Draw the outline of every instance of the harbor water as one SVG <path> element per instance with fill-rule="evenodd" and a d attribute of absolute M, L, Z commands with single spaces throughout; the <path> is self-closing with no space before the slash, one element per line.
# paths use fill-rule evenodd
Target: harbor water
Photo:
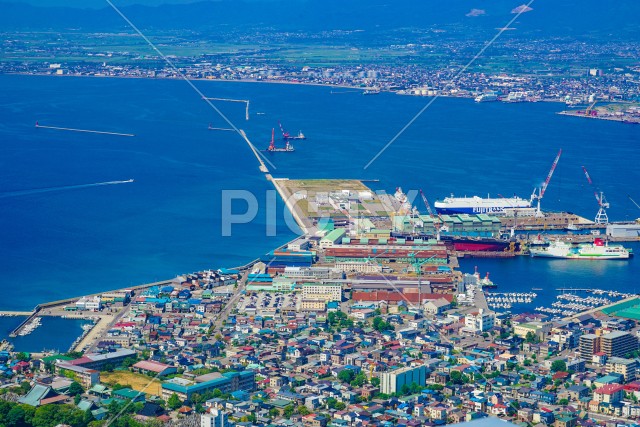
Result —
<path fill-rule="evenodd" d="M 34 352 L 52 351 L 67 352 L 72 344 L 83 332 L 83 326 L 91 323 L 90 321 L 78 319 L 72 319 L 46 316 L 42 317 L 41 324 L 30 333 L 26 335 L 13 338 L 6 338 L 25 318 L 24 316 L 4 316 L 0 318 L 0 333 L 3 338 L 7 339 L 13 344 L 15 351 Z"/>
<path fill-rule="evenodd" d="M 272 187 L 258 170 L 257 163 L 246 143 L 234 132 L 210 131 L 207 127 L 229 127 L 185 82 L 169 80 L 15 76 L 0 75 L 0 219 L 3 225 L 0 241 L 3 298 L 0 309 L 30 309 L 41 302 L 155 281 L 202 269 L 244 264 L 296 236 L 283 221 L 284 204 L 277 200 L 276 233 L 267 233 L 271 220 L 266 207 Z M 468 99 L 439 99 L 368 168 L 366 163 L 429 101 L 425 98 L 383 94 L 365 97 L 357 93 L 332 94 L 329 87 L 294 85 L 198 81 L 197 85 L 207 97 L 251 99 L 250 120 L 245 120 L 243 103 L 218 103 L 219 108 L 261 149 L 266 148 L 279 119 L 291 134 L 302 130 L 309 139 L 293 142 L 295 152 L 265 154 L 274 166 L 268 166 L 274 177 L 379 179 L 370 186 L 390 192 L 401 185 L 405 191 L 422 188 L 432 201 L 450 195 L 527 195 L 542 183 L 559 148 L 564 152 L 541 206 L 547 210 L 566 210 L 592 218 L 598 208 L 582 171 L 584 164 L 611 204 L 609 215 L 614 220 L 636 219 L 640 212 L 627 198 L 628 193 L 640 201 L 640 149 L 640 126 L 556 115 L 565 105 L 554 103 L 516 104 L 476 103 Z M 490 271 L 500 290 L 542 288 L 547 292 L 566 285 L 632 289 L 640 272 L 639 261 L 591 263 L 518 258 L 493 260 L 463 260 L 464 271 Z M 259 203 L 258 215 L 249 223 L 233 225 L 231 236 L 223 236 L 223 196 L 249 190 Z M 135 137 L 69 132 L 35 127 L 36 120 L 41 125 L 131 134 Z M 239 201 L 233 212 L 243 213 L 248 207 Z M 93 185 L 131 179 L 135 181 L 116 185 Z M 414 204 L 425 211 L 418 196 Z"/>

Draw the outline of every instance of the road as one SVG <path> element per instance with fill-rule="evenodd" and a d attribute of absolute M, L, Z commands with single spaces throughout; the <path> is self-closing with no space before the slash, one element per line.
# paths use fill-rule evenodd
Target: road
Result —
<path fill-rule="evenodd" d="M 222 310 L 216 317 L 214 321 L 213 328 L 214 333 L 220 332 L 229 315 L 234 308 L 236 304 L 241 296 L 246 286 L 246 282 L 248 275 L 248 269 L 242 273 L 244 277 L 239 281 L 234 293 L 224 306 Z"/>

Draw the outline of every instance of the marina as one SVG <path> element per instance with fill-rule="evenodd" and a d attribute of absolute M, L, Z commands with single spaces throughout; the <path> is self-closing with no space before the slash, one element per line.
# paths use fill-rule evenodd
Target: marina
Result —
<path fill-rule="evenodd" d="M 539 295 L 534 292 L 492 292 L 486 294 L 486 299 L 489 307 L 493 309 L 511 309 L 514 304 L 530 304 Z"/>

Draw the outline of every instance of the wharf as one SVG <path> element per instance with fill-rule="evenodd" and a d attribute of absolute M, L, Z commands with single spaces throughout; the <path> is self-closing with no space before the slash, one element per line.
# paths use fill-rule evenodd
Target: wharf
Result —
<path fill-rule="evenodd" d="M 457 252 L 457 257 L 468 258 L 512 258 L 518 254 L 514 252 L 484 251 L 466 251 L 464 252 Z"/>
<path fill-rule="evenodd" d="M 618 237 L 608 236 L 604 234 L 599 235 L 585 234 L 545 234 L 544 236 L 547 240 L 551 241 L 558 240 L 566 242 L 582 243 L 587 242 L 593 242 L 594 239 L 599 238 L 611 242 L 636 242 L 640 241 L 640 236 L 630 236 Z M 528 241 L 538 241 L 537 237 L 529 236 Z"/>
<path fill-rule="evenodd" d="M 590 119 L 594 119 L 619 122 L 633 124 L 640 124 L 640 118 L 625 115 L 619 116 L 605 116 L 584 114 L 584 112 L 580 111 L 561 111 L 556 114 L 562 115 L 585 118 Z"/>
<path fill-rule="evenodd" d="M 596 224 L 592 221 L 572 213 L 566 212 L 550 212 L 544 214 L 544 217 L 500 217 L 501 225 L 507 230 L 513 228 L 517 231 L 534 231 L 557 230 L 565 230 L 571 224 L 580 229 L 603 228 L 602 225 Z"/>
<path fill-rule="evenodd" d="M 0 311 L 0 317 L 11 316 L 9 317 L 25 316 L 29 316 L 33 314 L 33 311 Z"/>
<path fill-rule="evenodd" d="M 16 337 L 26 325 L 36 317 L 39 316 L 59 316 L 59 313 L 55 313 L 54 310 L 58 307 L 72 303 L 82 297 L 81 296 L 78 296 L 55 301 L 43 303 L 36 306 L 32 312 L 17 312 L 20 313 L 25 313 L 28 317 L 9 334 L 9 337 Z M 155 286 L 162 286 L 170 284 L 174 281 L 172 280 L 165 280 L 163 281 L 123 288 L 121 289 L 127 289 L 135 291 L 144 289 Z M 96 293 L 87 296 L 98 296 L 104 293 L 113 291 L 104 291 Z"/>

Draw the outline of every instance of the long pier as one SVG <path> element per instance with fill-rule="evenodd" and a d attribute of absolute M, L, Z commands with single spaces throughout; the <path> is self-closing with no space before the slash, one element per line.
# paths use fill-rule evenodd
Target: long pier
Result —
<path fill-rule="evenodd" d="M 233 99 L 223 98 L 207 97 L 203 97 L 204 100 L 209 100 L 218 101 L 229 102 L 246 103 L 246 106 L 245 115 L 247 122 L 249 119 L 249 111 L 250 101 L 248 100 Z"/>
<path fill-rule="evenodd" d="M 57 130 L 66 131 L 86 133 L 100 134 L 118 136 L 131 137 L 136 136 L 133 134 L 121 133 L 115 132 L 103 131 L 83 129 L 70 128 L 53 126 L 40 125 L 37 121 L 35 127 L 38 128 Z"/>
<path fill-rule="evenodd" d="M 246 134 L 244 130 L 240 129 L 239 131 L 241 135 L 247 143 L 258 161 L 260 166 L 259 167 L 260 171 L 266 174 L 270 173 L 269 172 L 269 171 L 260 155 L 253 144 L 251 143 Z"/>

